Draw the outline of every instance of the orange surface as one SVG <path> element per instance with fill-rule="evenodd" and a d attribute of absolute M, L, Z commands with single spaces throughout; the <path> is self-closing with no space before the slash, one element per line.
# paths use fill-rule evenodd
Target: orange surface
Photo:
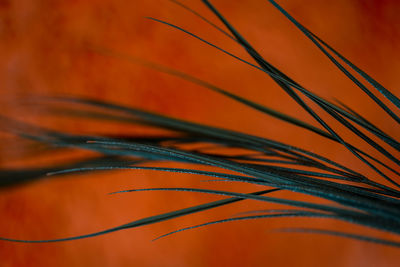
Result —
<path fill-rule="evenodd" d="M 0 99 L 2 114 L 59 129 L 68 129 L 87 133 L 133 131 L 120 126 L 96 127 L 77 121 L 69 122 L 41 116 L 47 108 L 29 105 L 30 96 L 73 95 L 88 96 L 134 106 L 194 121 L 246 132 L 286 142 L 328 155 L 332 159 L 362 171 L 362 164 L 337 145 L 259 113 L 207 90 L 128 62 L 93 52 L 90 47 L 102 47 L 166 65 L 200 77 L 230 91 L 311 122 L 309 118 L 265 75 L 175 30 L 144 18 L 150 16 L 178 24 L 244 58 L 249 58 L 241 48 L 191 14 L 170 2 L 161 0 L 105 1 L 70 0 L 54 1 L 2 0 L 0 5 L 0 77 L 2 84 Z M 275 219 L 223 224 L 178 234 L 155 242 L 150 241 L 159 235 L 181 227 L 230 216 L 238 212 L 266 207 L 250 201 L 158 224 L 79 241 L 51 244 L 20 244 L 0 242 L 0 266 L 377 266 L 398 266 L 400 254 L 398 249 L 326 236 L 272 233 L 273 229 L 289 226 L 314 226 L 339 230 L 352 230 L 382 237 L 395 238 L 389 235 L 339 222 L 324 220 Z M 78 235 L 101 230 L 161 212 L 172 210 L 219 198 L 187 193 L 143 193 L 108 196 L 109 192 L 135 187 L 182 186 L 206 187 L 201 178 L 183 175 L 173 176 L 144 171 L 101 173 L 43 180 L 0 192 L 0 236 L 27 239 L 44 239 Z M 400 38 L 400 2 L 392 0 L 314 1 L 289 0 L 279 2 L 301 22 L 399 96 Z M 264 0 L 239 1 L 215 0 L 214 3 L 267 59 L 306 87 L 330 99 L 339 98 L 394 135 L 399 134 L 395 124 L 358 90 L 276 10 Z M 13 160 L 28 154 L 28 144 L 16 142 L 10 135 L 4 134 L 0 152 L 1 166 L 21 166 Z M 184 2 L 220 25 L 210 12 L 197 1 Z M 217 188 L 248 190 L 237 185 L 215 184 Z"/>

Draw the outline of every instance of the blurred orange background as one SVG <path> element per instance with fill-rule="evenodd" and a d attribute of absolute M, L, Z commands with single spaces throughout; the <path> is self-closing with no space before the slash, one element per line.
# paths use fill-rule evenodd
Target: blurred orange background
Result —
<path fill-rule="evenodd" d="M 0 0 L 0 77 L 2 84 L 0 99 L 3 115 L 58 129 L 68 129 L 84 133 L 135 131 L 118 126 L 92 128 L 79 121 L 68 122 L 40 115 L 45 108 L 27 104 L 31 96 L 75 95 L 86 96 L 141 108 L 184 119 L 262 136 L 299 146 L 328 156 L 357 170 L 366 168 L 338 145 L 257 112 L 205 89 L 118 58 L 95 53 L 90 47 L 99 47 L 166 65 L 211 82 L 227 90 L 313 123 L 311 119 L 265 75 L 176 30 L 145 18 L 147 16 L 165 20 L 183 27 L 239 56 L 250 60 L 243 49 L 189 12 L 169 1 L 156 0 L 110 1 L 66 0 L 54 1 Z M 178 228 L 231 216 L 238 212 L 266 207 L 258 203 L 245 201 L 229 206 L 157 224 L 78 241 L 46 244 L 21 244 L 0 242 L 0 266 L 387 266 L 397 266 L 400 256 L 398 249 L 367 243 L 326 236 L 299 234 L 273 233 L 273 229 L 290 226 L 314 226 L 391 238 L 395 237 L 345 223 L 321 219 L 311 221 L 303 219 L 275 219 L 227 223 L 185 232 L 153 242 L 153 238 Z M 24 239 L 49 239 L 91 233 L 149 216 L 220 198 L 187 193 L 149 192 L 111 196 L 106 193 L 130 188 L 187 186 L 192 187 L 208 187 L 201 178 L 180 174 L 174 176 L 147 171 L 120 171 L 46 179 L 16 187 L 0 190 L 0 236 Z M 292 25 L 265 0 L 236 1 L 214 0 L 215 5 L 265 58 L 307 88 L 329 99 L 337 98 L 350 105 L 393 135 L 399 134 L 395 124 L 355 87 Z M 399 1 L 391 0 L 314 0 L 310 1 L 289 0 L 278 2 L 298 20 L 399 96 L 400 38 Z M 28 145 L 7 134 L 1 134 L 0 164 L 4 168 L 26 164 L 20 158 L 29 159 Z M 198 1 L 182 1 L 218 25 L 219 21 Z M 243 191 L 252 189 L 238 185 L 216 184 L 215 187 Z M 30 160 L 30 166 L 41 163 Z"/>

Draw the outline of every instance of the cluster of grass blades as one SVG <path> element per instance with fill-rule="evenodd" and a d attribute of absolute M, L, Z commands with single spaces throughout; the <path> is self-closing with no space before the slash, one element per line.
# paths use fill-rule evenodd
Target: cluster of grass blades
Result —
<path fill-rule="evenodd" d="M 26 169 L 2 171 L 1 187 L 49 176 L 103 170 L 150 170 L 174 173 L 184 173 L 212 177 L 218 181 L 239 182 L 259 185 L 264 189 L 250 194 L 210 189 L 184 188 L 161 188 L 131 189 L 113 193 L 122 193 L 142 191 L 181 191 L 228 196 L 224 199 L 141 219 L 96 233 L 52 240 L 20 240 L 4 237 L 0 239 L 6 241 L 39 243 L 75 240 L 160 222 L 245 200 L 263 201 L 268 209 L 268 203 L 278 203 L 291 209 L 264 210 L 201 224 L 167 233 L 160 238 L 182 231 L 213 224 L 244 220 L 289 217 L 324 218 L 339 220 L 395 234 L 400 234 L 400 160 L 397 156 L 400 151 L 400 142 L 348 106 L 326 100 L 301 85 L 264 59 L 208 0 L 202 1 L 225 26 L 226 30 L 217 26 L 193 10 L 179 2 L 173 1 L 233 40 L 246 51 L 254 63 L 245 60 L 176 25 L 154 18 L 149 19 L 185 33 L 272 78 L 280 87 L 289 96 L 314 119 L 318 127 L 306 122 L 259 104 L 180 71 L 104 49 L 97 49 L 97 52 L 131 61 L 201 86 L 218 93 L 252 109 L 309 131 L 311 135 L 318 135 L 345 148 L 375 174 L 370 176 L 363 175 L 358 171 L 318 154 L 293 145 L 239 132 L 181 120 L 135 108 L 87 98 L 57 97 L 45 100 L 49 106 L 54 105 L 54 111 L 72 118 L 79 117 L 103 122 L 114 121 L 166 130 L 168 134 L 153 136 L 87 136 L 70 134 L 1 118 L 10 131 L 21 137 L 36 141 L 58 149 L 75 148 L 97 152 L 99 156 L 63 165 L 39 169 Z M 346 76 L 387 114 L 387 119 L 399 124 L 400 99 L 297 21 L 275 1 L 267 0 L 289 20 Z M 391 246 L 400 247 L 400 241 L 381 239 L 366 235 L 322 229 L 290 228 L 282 231 L 312 233 L 333 235 Z M 365 151 L 350 143 L 329 123 L 332 119 L 370 145 L 371 149 Z M 279 190 L 290 191 L 316 197 L 325 200 L 320 203 L 273 197 L 269 194 Z M 218 172 L 192 168 L 156 167 L 159 161 L 189 163 L 193 166 L 210 166 L 218 168 Z M 318 107 L 319 112 L 308 104 L 310 101 Z M 246 152 L 230 154 L 229 150 Z"/>

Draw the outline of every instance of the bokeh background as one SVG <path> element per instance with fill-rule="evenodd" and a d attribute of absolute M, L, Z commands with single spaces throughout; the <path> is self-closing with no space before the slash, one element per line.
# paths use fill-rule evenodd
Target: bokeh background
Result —
<path fill-rule="evenodd" d="M 44 106 L 33 103 L 33 98 L 60 95 L 85 96 L 137 107 L 184 119 L 258 135 L 300 146 L 322 154 L 365 173 L 365 167 L 338 145 L 252 110 L 203 88 L 130 62 L 128 55 L 169 66 L 211 82 L 227 90 L 313 123 L 311 119 L 265 75 L 178 31 L 145 18 L 149 16 L 165 20 L 181 26 L 243 58 L 250 59 L 239 46 L 189 12 L 167 0 L 100 1 L 77 0 L 50 1 L 0 0 L 0 101 L 2 115 L 52 128 L 83 133 L 134 133 L 138 130 L 131 127 L 109 124 L 105 126 L 50 116 Z M 389 235 L 340 222 L 327 220 L 275 219 L 221 224 L 182 233 L 154 242 L 152 238 L 178 228 L 231 216 L 238 212 L 266 207 L 258 203 L 246 201 L 229 206 L 157 224 L 78 241 L 46 244 L 21 244 L 0 242 L 0 266 L 391 266 L 397 266 L 400 256 L 398 249 L 327 236 L 300 234 L 273 233 L 273 229 L 289 226 L 321 227 L 394 238 Z M 120 171 L 51 178 L 0 190 L 0 236 L 27 239 L 43 239 L 64 237 L 94 232 L 148 216 L 220 198 L 187 193 L 142 193 L 108 196 L 109 192 L 137 187 L 187 186 L 208 187 L 201 178 L 180 174 L 174 176 L 147 171 Z M 348 80 L 292 25 L 265 0 L 236 1 L 214 0 L 216 6 L 265 58 L 306 87 L 329 99 L 337 98 L 350 105 L 393 135 L 399 135 L 398 127 Z M 287 0 L 278 2 L 302 23 L 399 96 L 400 38 L 400 2 L 393 0 L 315 0 L 309 1 Z M 37 157 L 33 144 L 2 132 L 0 148 L 0 163 L 2 168 L 19 168 L 23 166 L 40 166 L 50 161 L 63 162 L 69 157 L 59 153 Z M 219 25 L 218 20 L 198 1 L 191 0 L 183 2 Z M 215 187 L 249 192 L 250 188 L 239 185 L 214 184 Z M 126 55 L 118 58 L 96 52 L 93 48 L 104 48 Z M 347 139 L 361 145 L 359 140 Z"/>

